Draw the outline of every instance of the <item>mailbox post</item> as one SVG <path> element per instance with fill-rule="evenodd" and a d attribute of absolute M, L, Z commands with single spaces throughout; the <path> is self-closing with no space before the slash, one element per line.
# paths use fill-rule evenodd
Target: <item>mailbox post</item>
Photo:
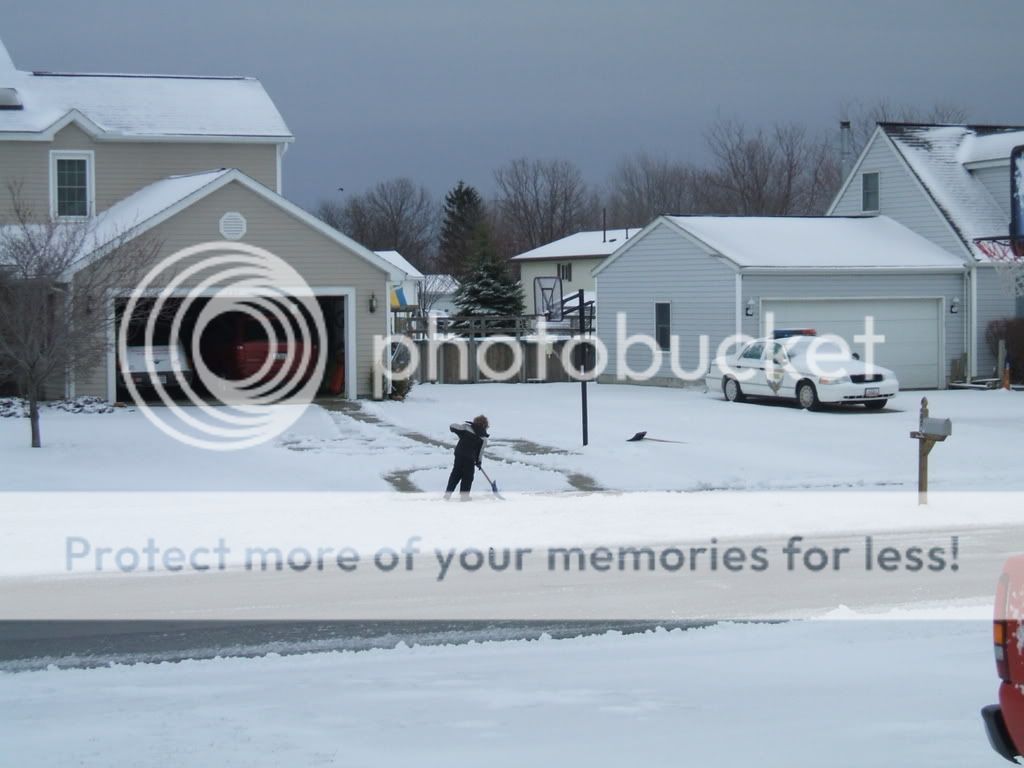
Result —
<path fill-rule="evenodd" d="M 928 399 L 922 397 L 920 413 L 919 430 L 910 433 L 911 438 L 919 440 L 919 471 L 918 475 L 919 505 L 927 505 L 928 477 L 928 456 L 936 442 L 945 441 L 952 433 L 952 424 L 950 419 L 929 418 Z"/>

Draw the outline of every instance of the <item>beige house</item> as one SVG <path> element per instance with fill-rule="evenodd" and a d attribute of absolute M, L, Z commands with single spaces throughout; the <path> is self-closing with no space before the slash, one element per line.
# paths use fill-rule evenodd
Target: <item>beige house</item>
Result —
<path fill-rule="evenodd" d="M 21 197 L 39 216 L 88 221 L 95 234 L 85 261 L 102 262 L 103 246 L 112 238 L 149 237 L 160 244 L 160 258 L 184 248 L 213 241 L 233 241 L 265 249 L 285 260 L 307 282 L 328 315 L 330 359 L 344 366 L 344 395 L 351 397 L 370 394 L 372 336 L 388 332 L 389 286 L 403 278 L 388 261 L 327 226 L 282 196 L 281 166 L 293 136 L 260 82 L 250 78 L 101 75 L 18 71 L 0 43 L 0 190 L 17 184 Z M 115 397 L 118 381 L 115 347 L 112 340 L 106 358 L 88 370 L 68 371 L 63 394 Z M 103 311 L 113 316 L 133 285 L 104 298 Z M 0 226 L 12 223 L 11 198 L 0 196 Z"/>
<path fill-rule="evenodd" d="M 535 277 L 561 277 L 563 296 L 567 297 L 583 289 L 588 301 L 595 299 L 595 283 L 593 270 L 628 240 L 630 236 L 639 232 L 639 228 L 631 229 L 603 230 L 576 233 L 513 257 L 512 261 L 519 265 L 524 296 L 526 314 L 539 314 L 544 311 L 537 309 L 535 295 Z"/>

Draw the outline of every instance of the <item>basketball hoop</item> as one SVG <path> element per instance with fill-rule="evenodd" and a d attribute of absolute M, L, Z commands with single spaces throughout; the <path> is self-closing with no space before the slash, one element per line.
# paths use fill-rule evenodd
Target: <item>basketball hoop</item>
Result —
<path fill-rule="evenodd" d="M 1014 296 L 1019 297 L 1024 296 L 1024 237 L 1016 236 L 998 236 L 974 239 L 974 241 L 979 250 L 987 256 Z"/>
<path fill-rule="evenodd" d="M 551 322 L 558 322 L 562 321 L 563 303 L 562 281 L 560 277 L 540 276 L 534 278 L 534 304 L 536 313 L 545 315 L 546 319 Z"/>

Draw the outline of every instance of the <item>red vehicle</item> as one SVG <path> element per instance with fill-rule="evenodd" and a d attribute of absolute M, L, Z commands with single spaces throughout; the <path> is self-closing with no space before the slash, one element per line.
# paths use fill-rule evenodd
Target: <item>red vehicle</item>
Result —
<path fill-rule="evenodd" d="M 288 379 L 292 385 L 304 383 L 314 371 L 319 353 L 317 344 L 304 339 L 293 328 L 293 341 L 289 344 L 283 327 L 275 321 L 267 320 L 273 332 L 274 342 L 270 341 L 267 327 L 257 319 L 244 313 L 230 313 L 220 317 L 203 335 L 202 344 L 203 356 L 211 370 L 224 378 L 238 380 L 257 375 L 269 359 L 269 366 L 260 380 L 269 380 L 278 374 L 285 365 L 289 366 Z M 309 351 L 304 363 L 302 357 Z"/>
<path fill-rule="evenodd" d="M 999 690 L 999 704 L 983 708 L 982 715 L 990 743 L 995 751 L 1006 759 L 1016 763 L 1016 757 L 1024 755 L 1024 554 L 1007 560 L 997 587 L 993 630 L 997 671 L 1002 681 Z"/>

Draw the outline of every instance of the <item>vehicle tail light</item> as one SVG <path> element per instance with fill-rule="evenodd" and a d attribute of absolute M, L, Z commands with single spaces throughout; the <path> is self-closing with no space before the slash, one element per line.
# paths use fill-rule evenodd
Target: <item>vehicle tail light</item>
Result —
<path fill-rule="evenodd" d="M 1000 678 L 1006 682 L 1010 681 L 1008 650 L 1011 634 L 1010 623 L 1007 619 L 1007 601 L 1009 593 L 1009 574 L 1003 573 L 997 586 L 996 597 L 996 613 L 993 625 L 993 634 L 994 650 L 997 672 Z"/>

